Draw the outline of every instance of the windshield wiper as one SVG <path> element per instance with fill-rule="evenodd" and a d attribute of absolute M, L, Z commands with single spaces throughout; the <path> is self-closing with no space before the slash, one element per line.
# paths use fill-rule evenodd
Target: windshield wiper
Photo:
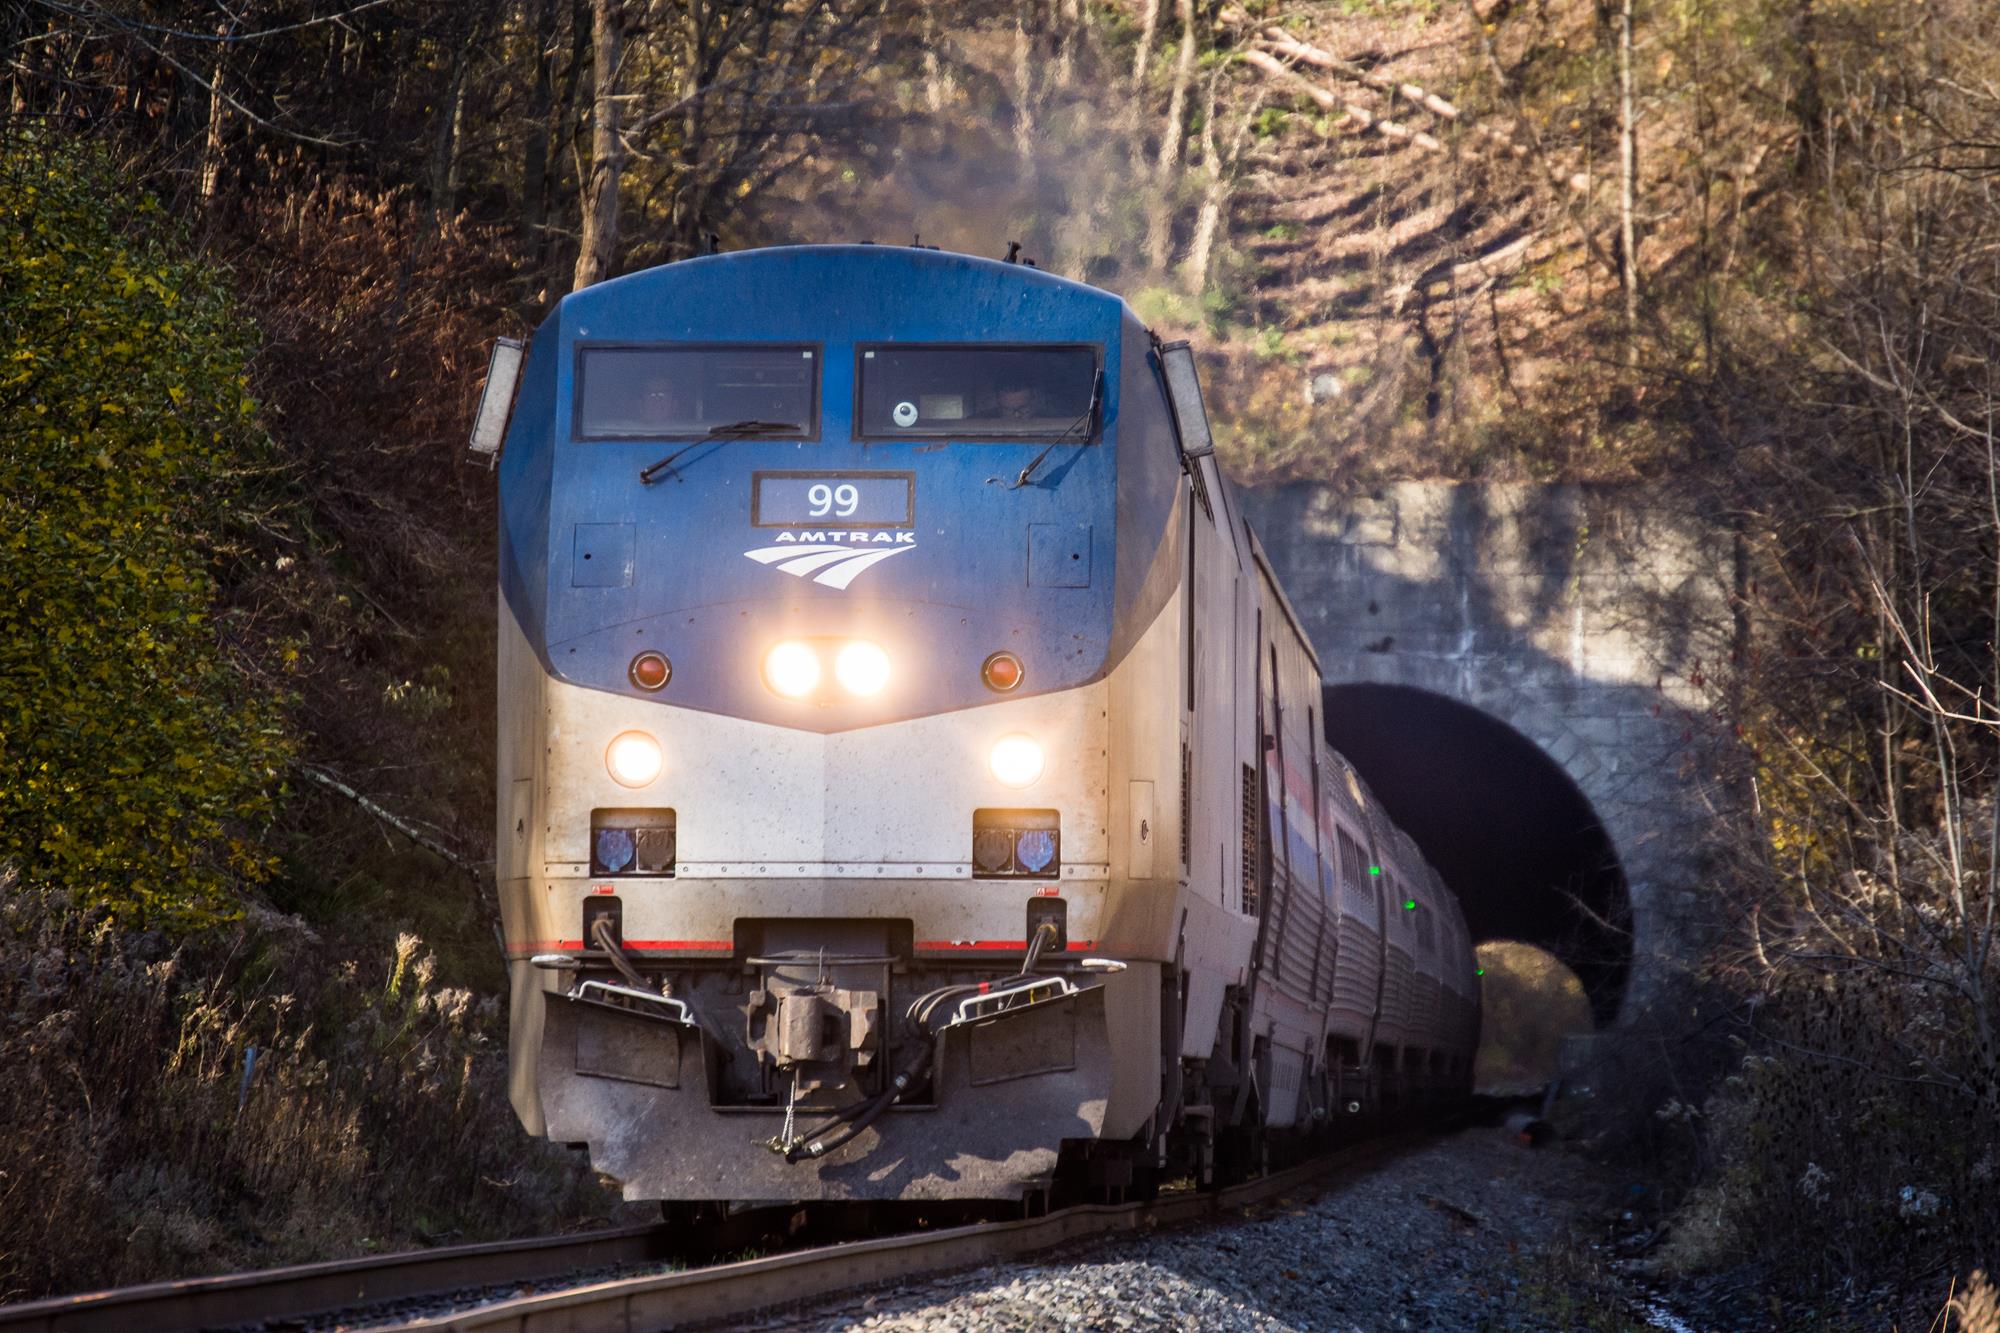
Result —
<path fill-rule="evenodd" d="M 1094 378 L 1091 398 L 1083 414 L 1055 440 L 1043 449 L 1021 472 L 1008 489 L 1019 489 L 1027 485 L 1035 472 L 1051 451 L 1068 440 L 1081 427 L 1094 424 L 1101 405 L 1104 386 L 1104 372 L 1100 369 Z M 1092 431 L 1087 431 L 1083 443 L 1088 443 Z"/>
<path fill-rule="evenodd" d="M 666 457 L 641 470 L 640 479 L 643 484 L 651 484 L 659 474 L 674 472 L 673 464 L 691 450 L 707 443 L 753 435 L 785 435 L 801 433 L 804 428 L 795 423 L 750 419 L 714 426 L 705 436 L 682 447 Z"/>

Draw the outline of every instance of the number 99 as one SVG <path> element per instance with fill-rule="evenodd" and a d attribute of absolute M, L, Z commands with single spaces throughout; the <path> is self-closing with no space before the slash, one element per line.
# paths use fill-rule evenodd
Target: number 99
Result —
<path fill-rule="evenodd" d="M 808 490 L 809 514 L 813 517 L 823 517 L 831 513 L 841 517 L 849 517 L 857 512 L 859 499 L 858 488 L 849 482 L 833 486 L 823 483 L 813 483 Z"/>

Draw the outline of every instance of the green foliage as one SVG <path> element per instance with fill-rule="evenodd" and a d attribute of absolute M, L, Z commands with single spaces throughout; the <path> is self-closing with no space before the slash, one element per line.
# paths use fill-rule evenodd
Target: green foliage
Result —
<path fill-rule="evenodd" d="M 0 507 L 9 516 L 0 540 L 0 860 L 16 863 L 25 879 L 59 885 L 75 899 L 149 924 L 196 925 L 231 913 L 233 888 L 267 868 L 241 835 L 268 815 L 288 748 L 276 701 L 233 668 L 214 614 L 214 561 L 264 447 L 244 374 L 251 341 L 221 275 L 177 251 L 152 201 L 132 203 L 97 157 L 49 139 L 28 136 L 0 146 Z"/>
<path fill-rule="evenodd" d="M 1252 343 L 1252 351 L 1259 359 L 1266 360 L 1282 357 L 1289 361 L 1296 361 L 1297 357 L 1287 348 L 1285 330 L 1275 326 L 1266 326 L 1256 329 Z"/>
<path fill-rule="evenodd" d="M 1337 0 L 1339 11 L 1343 16 L 1353 18 L 1390 18 L 1406 16 L 1421 20 L 1433 17 L 1437 10 L 1436 0 Z"/>
<path fill-rule="evenodd" d="M 1281 133 L 1290 119 L 1290 114 L 1281 108 L 1267 107 L 1259 111 L 1253 122 L 1253 131 L 1258 138 L 1265 139 L 1274 137 Z"/>
<path fill-rule="evenodd" d="M 1174 288 L 1163 286 L 1149 286 L 1132 293 L 1129 299 L 1139 317 L 1150 326 L 1191 327 L 1201 322 L 1203 313 L 1201 303 Z"/>

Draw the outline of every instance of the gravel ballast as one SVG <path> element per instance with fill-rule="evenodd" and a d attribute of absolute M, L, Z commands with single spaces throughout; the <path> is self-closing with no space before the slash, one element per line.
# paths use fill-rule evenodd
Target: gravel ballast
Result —
<path fill-rule="evenodd" d="M 1590 1166 L 1562 1149 L 1531 1149 L 1497 1126 L 1462 1130 L 1370 1163 L 1235 1218 L 1199 1226 L 1079 1244 L 1027 1263 L 1001 1265 L 844 1297 L 749 1322 L 759 1329 L 1003 1330 L 1052 1328 L 1278 1330 L 1525 1329 L 1554 1327 L 1522 1272 L 1595 1196 Z"/>

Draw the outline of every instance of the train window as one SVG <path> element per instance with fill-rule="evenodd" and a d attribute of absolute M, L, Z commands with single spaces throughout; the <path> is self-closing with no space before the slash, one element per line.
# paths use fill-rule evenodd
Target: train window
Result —
<path fill-rule="evenodd" d="M 1099 348 L 1079 345 L 1005 346 L 966 344 L 949 346 L 877 345 L 859 349 L 856 435 L 865 438 L 989 438 L 1015 440 L 1064 437 L 1087 440 L 1096 389 Z"/>
<path fill-rule="evenodd" d="M 1378 909 L 1375 899 L 1375 888 L 1366 872 L 1363 849 L 1346 829 L 1339 829 L 1338 838 L 1343 913 L 1366 923 L 1373 930 L 1377 921 Z"/>
<path fill-rule="evenodd" d="M 578 351 L 573 436 L 580 440 L 699 438 L 721 429 L 736 438 L 817 438 L 818 349 L 796 345 L 687 345 L 584 345 Z"/>

